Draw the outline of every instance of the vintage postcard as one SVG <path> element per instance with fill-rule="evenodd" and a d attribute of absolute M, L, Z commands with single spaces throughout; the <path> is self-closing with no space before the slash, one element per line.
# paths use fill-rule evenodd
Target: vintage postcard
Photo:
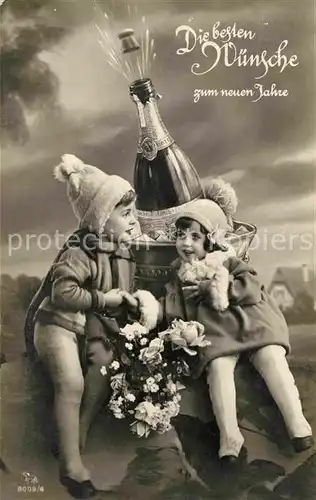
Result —
<path fill-rule="evenodd" d="M 314 1 L 305 0 L 1 0 L 1 8 L 1 412 L 1 499 L 64 500 L 71 498 L 125 500 L 225 499 L 230 500 L 316 500 L 316 436 L 315 156 L 315 81 Z"/>

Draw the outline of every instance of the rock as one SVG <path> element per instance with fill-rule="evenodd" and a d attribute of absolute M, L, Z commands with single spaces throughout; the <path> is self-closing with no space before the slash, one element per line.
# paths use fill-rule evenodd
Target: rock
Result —
<path fill-rule="evenodd" d="M 316 454 L 314 453 L 300 466 L 291 474 L 288 475 L 282 482 L 278 484 L 274 490 L 281 498 L 285 498 L 298 500 L 302 499 L 307 500 L 315 500 L 316 496 Z"/>
<path fill-rule="evenodd" d="M 256 381 L 247 377 L 248 367 L 241 366 L 236 373 L 241 428 L 245 438 L 245 448 L 234 471 L 223 470 L 217 456 L 219 443 L 218 429 L 213 419 L 206 384 L 190 385 L 183 395 L 181 413 L 174 421 L 176 432 L 172 431 L 164 435 L 141 440 L 132 434 L 124 421 L 116 420 L 106 413 L 100 413 L 91 430 L 84 460 L 97 487 L 105 491 L 97 495 L 96 499 L 119 500 L 162 500 L 166 497 L 170 500 L 238 499 L 247 499 L 247 490 L 252 500 L 283 499 L 291 492 L 305 491 L 303 498 L 309 500 L 308 496 L 315 486 L 314 478 L 315 458 L 308 452 L 296 455 L 290 447 L 288 438 L 282 429 L 280 417 L 260 379 Z M 49 379 L 39 366 L 30 366 L 28 359 L 22 357 L 14 362 L 10 361 L 1 366 L 2 420 L 2 498 L 16 498 L 19 488 L 26 488 L 26 478 L 36 478 L 38 487 L 43 488 L 46 500 L 65 500 L 70 498 L 58 481 L 58 465 L 51 453 L 54 429 L 52 415 L 52 389 Z M 315 371 L 313 367 L 303 364 L 293 367 L 305 410 L 315 432 Z M 284 475 L 288 475 L 273 492 L 273 487 Z"/>
<path fill-rule="evenodd" d="M 194 417 L 181 415 L 175 419 L 174 424 L 178 434 L 185 456 L 195 472 L 197 476 L 207 488 L 219 495 L 238 495 L 258 482 L 269 481 L 273 482 L 285 474 L 284 468 L 276 463 L 266 460 L 260 459 L 249 461 L 246 447 L 243 448 L 236 465 L 232 468 L 228 469 L 224 469 L 218 458 L 219 439 L 219 435 L 217 427 L 214 423 L 204 423 Z"/>
<path fill-rule="evenodd" d="M 0 457 L 0 467 L 1 471 L 2 471 L 6 473 L 10 473 L 10 470 L 9 469 L 2 459 Z"/>

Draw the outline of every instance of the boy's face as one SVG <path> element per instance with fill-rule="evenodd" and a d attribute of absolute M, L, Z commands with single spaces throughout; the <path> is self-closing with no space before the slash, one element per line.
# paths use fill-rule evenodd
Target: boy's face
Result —
<path fill-rule="evenodd" d="M 178 254 L 181 259 L 186 262 L 190 262 L 195 259 L 199 260 L 203 259 L 206 255 L 206 251 L 204 247 L 205 241 L 206 236 L 201 230 L 200 224 L 193 220 L 189 228 L 185 229 L 178 229 L 177 232 L 176 246 Z"/>
<path fill-rule="evenodd" d="M 114 209 L 106 223 L 104 227 L 104 232 L 112 241 L 119 242 L 123 242 L 131 239 L 131 237 L 137 223 L 137 220 L 135 216 L 135 203 L 134 201 L 129 204 L 124 206 L 120 205 Z"/>

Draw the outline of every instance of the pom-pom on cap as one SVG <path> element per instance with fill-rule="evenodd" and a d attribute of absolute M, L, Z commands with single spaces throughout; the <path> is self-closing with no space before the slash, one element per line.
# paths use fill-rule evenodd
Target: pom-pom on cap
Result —
<path fill-rule="evenodd" d="M 80 227 L 87 228 L 91 231 L 101 234 L 105 223 L 110 216 L 115 207 L 127 192 L 133 189 L 129 182 L 119 176 L 113 175 L 109 175 L 96 167 L 84 163 L 83 161 L 72 154 L 63 154 L 61 163 L 54 168 L 54 175 L 55 179 L 61 182 L 67 183 L 67 193 L 74 212 L 80 223 Z"/>
<path fill-rule="evenodd" d="M 218 177 L 219 178 L 208 179 L 204 180 L 203 185 L 205 198 L 213 201 L 222 209 L 226 216 L 229 223 L 232 224 L 232 218 L 235 214 L 237 209 L 238 201 L 236 193 L 233 187 L 229 183 Z"/>
<path fill-rule="evenodd" d="M 61 182 L 67 182 L 71 174 L 76 174 L 81 173 L 84 169 L 85 165 L 82 160 L 81 160 L 72 154 L 63 154 L 61 163 L 54 168 L 54 175 L 55 179 Z"/>

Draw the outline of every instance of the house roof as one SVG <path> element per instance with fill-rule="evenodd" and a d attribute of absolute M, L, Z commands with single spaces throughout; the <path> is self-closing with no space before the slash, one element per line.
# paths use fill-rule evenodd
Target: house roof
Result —
<path fill-rule="evenodd" d="M 281 283 L 285 285 L 288 289 L 292 296 L 296 296 L 299 293 L 306 291 L 313 297 L 315 296 L 316 279 L 313 275 L 312 271 L 308 269 L 309 280 L 306 284 L 303 279 L 303 272 L 302 267 L 280 267 L 276 269 L 276 270 L 272 280 L 270 284 L 269 289 L 270 291 L 274 284 Z"/>

